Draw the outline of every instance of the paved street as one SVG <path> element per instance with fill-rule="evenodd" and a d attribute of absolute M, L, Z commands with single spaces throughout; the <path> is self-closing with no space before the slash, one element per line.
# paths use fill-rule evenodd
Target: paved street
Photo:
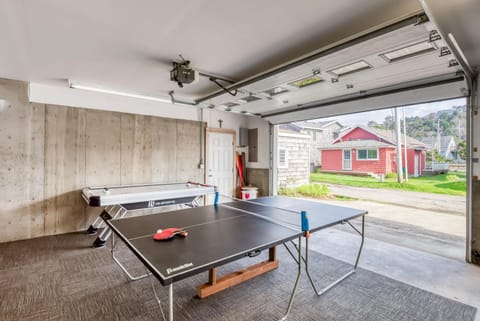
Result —
<path fill-rule="evenodd" d="M 466 196 L 457 196 L 407 191 L 388 189 L 381 189 L 367 188 L 327 184 L 332 194 L 337 195 L 341 195 L 356 198 L 360 200 L 366 200 L 388 204 L 396 205 L 413 208 L 433 211 L 450 214 L 465 215 L 466 207 Z"/>

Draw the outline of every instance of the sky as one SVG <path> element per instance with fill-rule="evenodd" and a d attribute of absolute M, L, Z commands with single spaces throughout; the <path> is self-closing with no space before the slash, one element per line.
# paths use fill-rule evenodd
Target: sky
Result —
<path fill-rule="evenodd" d="M 386 117 L 392 115 L 392 108 L 386 109 L 347 115 L 319 119 L 319 121 L 337 120 L 344 125 L 366 125 L 371 119 L 381 124 Z M 405 106 L 405 111 L 406 117 L 412 117 L 417 116 L 421 117 L 437 111 L 449 109 L 455 106 L 461 106 L 466 104 L 466 98 L 458 98 L 460 99 L 455 99 L 421 104 Z M 400 115 L 404 116 L 401 112 Z"/>

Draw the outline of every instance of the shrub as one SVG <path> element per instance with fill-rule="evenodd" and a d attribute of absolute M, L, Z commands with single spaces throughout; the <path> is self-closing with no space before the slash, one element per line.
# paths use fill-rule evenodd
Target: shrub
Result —
<path fill-rule="evenodd" d="M 309 184 L 307 185 L 302 185 L 296 188 L 281 188 L 277 191 L 279 195 L 290 196 L 294 197 L 295 196 L 319 197 L 321 197 L 329 195 L 329 190 L 327 186 L 322 184 Z"/>
<path fill-rule="evenodd" d="M 393 172 L 389 173 L 388 173 L 384 176 L 388 179 L 396 179 L 397 177 L 397 173 Z"/>
<path fill-rule="evenodd" d="M 280 188 L 278 191 L 278 195 L 289 196 L 295 196 L 295 190 L 291 188 Z"/>
<path fill-rule="evenodd" d="M 445 177 L 447 181 L 458 181 L 460 179 L 457 175 L 447 174 L 449 175 L 445 175 L 447 176 Z"/>
<path fill-rule="evenodd" d="M 305 196 L 314 197 L 318 197 L 325 196 L 329 194 L 329 190 L 327 186 L 322 184 L 311 184 L 307 185 L 303 185 L 296 188 L 295 191 L 296 192 L 301 195 Z"/>

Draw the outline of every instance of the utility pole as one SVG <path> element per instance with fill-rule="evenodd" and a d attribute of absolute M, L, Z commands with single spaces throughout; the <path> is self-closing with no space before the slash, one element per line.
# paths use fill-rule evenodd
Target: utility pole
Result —
<path fill-rule="evenodd" d="M 403 107 L 403 126 L 404 142 L 404 146 L 405 162 L 404 167 L 405 165 L 405 181 L 409 182 L 408 181 L 408 164 L 407 145 L 407 139 L 406 124 L 406 120 L 405 107 Z"/>
<path fill-rule="evenodd" d="M 398 113 L 398 108 L 395 108 L 395 122 L 396 142 L 396 153 L 397 173 L 397 179 L 398 183 L 402 183 L 403 182 L 402 163 L 402 155 L 401 142 L 400 123 L 400 119 Z"/>

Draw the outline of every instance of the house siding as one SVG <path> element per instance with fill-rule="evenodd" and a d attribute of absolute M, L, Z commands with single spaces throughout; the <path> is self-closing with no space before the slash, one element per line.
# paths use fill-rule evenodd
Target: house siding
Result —
<path fill-rule="evenodd" d="M 393 148 L 379 148 L 379 160 L 357 160 L 357 148 L 351 149 L 352 157 L 352 170 L 343 170 L 343 149 L 333 150 L 323 150 L 322 155 L 322 170 L 329 171 L 338 171 L 355 172 L 381 174 L 387 174 L 392 172 L 396 172 L 396 150 Z M 414 158 L 417 154 L 419 158 L 418 171 L 420 176 L 423 172 L 425 167 L 425 159 L 426 155 L 424 151 L 417 151 L 413 149 L 407 149 L 408 167 L 408 171 L 409 175 L 414 175 L 415 171 L 414 164 Z"/>
<path fill-rule="evenodd" d="M 342 170 L 342 150 L 323 150 L 322 153 L 322 170 L 338 171 Z"/>
<path fill-rule="evenodd" d="M 374 133 L 360 127 L 356 127 L 346 134 L 322 151 L 322 170 L 327 171 L 337 171 L 378 174 L 386 174 L 397 171 L 396 156 L 396 150 L 393 143 L 382 138 Z M 416 150 L 413 148 L 407 148 L 408 175 L 415 175 L 415 155 L 418 155 L 418 175 L 422 174 L 425 168 L 426 153 L 422 150 Z M 358 151 L 364 144 L 367 146 L 378 146 L 378 159 L 374 160 L 361 160 L 357 159 Z M 350 146 L 352 162 L 351 166 L 351 170 L 343 170 L 343 151 L 347 146 Z M 402 164 L 405 168 L 404 151 L 402 148 Z M 376 147 L 364 147 L 368 150 Z M 368 141 L 368 143 L 362 143 L 362 141 Z"/>
<path fill-rule="evenodd" d="M 278 167 L 278 184 L 280 188 L 291 188 L 310 183 L 309 182 L 310 168 L 309 160 L 310 146 L 310 137 L 305 135 L 295 135 L 279 133 L 278 140 L 278 149 L 285 149 L 287 152 L 287 166 L 284 168 Z"/>
<path fill-rule="evenodd" d="M 357 149 L 352 149 L 352 171 L 359 172 L 363 172 L 379 174 L 386 174 L 386 155 L 389 149 L 385 148 L 378 148 L 378 160 L 357 160 L 357 153 L 358 155 Z"/>
<path fill-rule="evenodd" d="M 385 141 L 372 133 L 366 131 L 361 128 L 355 128 L 355 129 L 348 133 L 343 136 L 339 141 L 360 140 L 375 140 L 383 142 L 385 142 Z"/>
<path fill-rule="evenodd" d="M 335 135 L 343 126 L 336 122 L 331 124 L 320 129 L 302 129 L 301 132 L 303 134 L 310 135 L 310 161 L 313 165 L 318 166 L 322 164 L 321 148 L 330 145 L 335 139 Z"/>

